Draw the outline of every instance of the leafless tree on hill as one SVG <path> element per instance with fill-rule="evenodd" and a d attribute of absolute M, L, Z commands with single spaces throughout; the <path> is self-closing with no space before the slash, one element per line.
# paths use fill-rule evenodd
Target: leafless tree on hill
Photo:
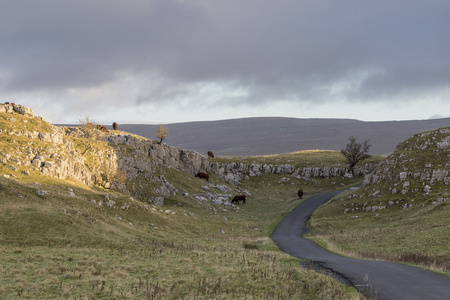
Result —
<path fill-rule="evenodd" d="M 354 136 L 350 136 L 352 137 L 349 137 L 349 142 L 344 149 L 341 150 L 341 153 L 346 157 L 347 161 L 349 164 L 349 170 L 354 176 L 354 168 L 359 161 L 369 158 L 370 156 L 368 153 L 371 146 L 371 144 L 369 144 L 369 140 L 365 140 L 364 142 L 360 143 L 356 142 L 356 138 Z"/>

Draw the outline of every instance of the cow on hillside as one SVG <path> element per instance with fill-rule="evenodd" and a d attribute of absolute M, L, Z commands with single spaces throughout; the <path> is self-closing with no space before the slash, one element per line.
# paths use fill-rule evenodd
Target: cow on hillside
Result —
<path fill-rule="evenodd" d="M 214 158 L 214 155 L 212 151 L 208 151 L 207 153 L 208 157 L 213 158 Z"/>
<path fill-rule="evenodd" d="M 231 203 L 235 203 L 235 201 L 238 205 L 240 200 L 241 202 L 242 200 L 243 204 L 246 204 L 246 196 L 244 195 L 237 195 L 232 199 Z"/>
<path fill-rule="evenodd" d="M 106 126 L 98 124 L 97 123 L 96 129 L 101 131 L 104 132 L 109 132 L 109 131 L 106 127 Z"/>
<path fill-rule="evenodd" d="M 201 172 L 199 172 L 194 176 L 201 179 L 204 179 L 209 182 L 209 176 L 208 174 Z"/>
<path fill-rule="evenodd" d="M 299 199 L 301 199 L 303 195 L 303 190 L 301 189 L 299 189 L 297 193 L 299 197 Z"/>

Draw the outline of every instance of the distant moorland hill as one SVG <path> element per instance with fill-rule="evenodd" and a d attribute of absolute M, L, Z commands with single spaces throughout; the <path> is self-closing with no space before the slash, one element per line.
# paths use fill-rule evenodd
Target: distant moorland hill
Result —
<path fill-rule="evenodd" d="M 354 136 L 360 141 L 369 139 L 372 146 L 370 153 L 376 155 L 388 155 L 394 151 L 397 144 L 416 133 L 436 129 L 450 125 L 450 118 L 424 120 L 398 121 L 368 122 L 349 119 L 306 119 L 271 117 L 260 117 L 214 121 L 206 121 L 169 124 L 165 125 L 170 131 L 165 143 L 172 146 L 193 150 L 205 155 L 207 151 L 211 150 L 217 155 L 246 156 L 277 154 L 306 150 L 339 150 L 345 146 L 349 137 Z M 154 133 L 158 125 L 131 124 L 119 124 L 119 129 L 128 132 L 155 139 Z"/>

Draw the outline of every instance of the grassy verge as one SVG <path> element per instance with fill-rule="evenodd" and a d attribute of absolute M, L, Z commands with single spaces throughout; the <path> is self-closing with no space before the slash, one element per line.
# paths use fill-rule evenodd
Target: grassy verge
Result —
<path fill-rule="evenodd" d="M 447 221 L 450 213 L 450 205 L 446 202 L 439 204 L 430 204 L 429 196 L 421 195 L 415 195 L 413 202 L 404 195 L 385 195 L 381 198 L 372 199 L 351 197 L 353 192 L 349 192 L 333 199 L 314 213 L 311 221 L 312 229 L 311 236 L 331 250 L 349 256 L 393 261 L 413 264 L 440 272 L 450 277 L 450 252 L 448 235 L 450 231 L 450 226 Z M 378 211 L 365 211 L 361 209 L 374 205 L 386 205 L 386 208 Z M 406 209 L 403 208 L 404 203 L 415 203 L 420 204 Z M 447 187 L 441 186 L 442 191 Z M 440 189 L 436 185 L 435 189 Z"/>

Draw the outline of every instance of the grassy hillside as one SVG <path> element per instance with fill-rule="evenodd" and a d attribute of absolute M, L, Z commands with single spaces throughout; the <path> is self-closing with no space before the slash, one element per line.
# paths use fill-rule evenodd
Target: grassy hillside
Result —
<path fill-rule="evenodd" d="M 450 202 L 449 179 L 450 161 L 449 157 L 450 127 L 418 134 L 399 144 L 395 152 L 391 155 L 366 179 L 365 186 L 359 190 L 340 195 L 316 211 L 311 220 L 312 229 L 311 236 L 318 241 L 332 250 L 346 255 L 410 263 L 440 271 L 450 276 L 450 246 L 449 241 L 450 225 L 448 221 L 450 217 Z"/>
<path fill-rule="evenodd" d="M 274 175 L 264 181 L 249 181 L 245 187 L 258 190 L 243 206 L 229 209 L 219 206 L 187 202 L 180 203 L 181 198 L 175 196 L 170 202 L 178 204 L 159 208 L 154 207 L 114 192 L 109 192 L 55 179 L 44 178 L 37 183 L 28 183 L 0 176 L 0 253 L 2 284 L 0 291 L 4 298 L 45 298 L 50 297 L 67 298 L 174 298 L 232 299 L 247 297 L 251 299 L 286 297 L 295 298 L 327 299 L 338 297 L 345 299 L 360 297 L 328 277 L 300 269 L 297 260 L 279 252 L 268 236 L 278 220 L 299 203 L 294 193 L 280 184 L 272 184 L 281 179 Z M 198 179 L 192 179 L 192 189 L 204 184 Z M 311 195 L 317 190 L 312 186 L 305 189 Z M 271 196 L 264 193 L 270 181 Z M 99 206 L 100 202 L 111 203 L 111 207 Z M 45 196 L 39 196 L 38 191 L 47 191 Z M 329 183 L 319 182 L 326 189 Z"/>
<path fill-rule="evenodd" d="M 84 185 L 74 180 L 65 180 L 44 176 L 30 163 L 27 151 L 52 151 L 56 146 L 28 136 L 33 132 L 51 133 L 55 129 L 43 120 L 12 115 L 2 114 L 0 120 L 0 234 L 0 295 L 2 299 L 32 298 L 91 299 L 265 299 L 361 299 L 360 295 L 329 277 L 299 268 L 299 261 L 279 251 L 269 237 L 277 222 L 300 202 L 296 195 L 297 188 L 303 187 L 306 198 L 322 191 L 358 183 L 360 179 L 333 178 L 329 179 L 315 178 L 307 181 L 281 174 L 269 174 L 242 180 L 241 188 L 252 193 L 245 205 L 234 206 L 220 205 L 195 200 L 194 196 L 209 190 L 214 193 L 216 185 L 226 185 L 216 176 L 211 173 L 211 184 L 184 173 L 163 167 L 157 173 L 163 175 L 175 186 L 177 193 L 166 199 L 164 207 L 157 207 L 124 194 L 120 190 Z M 314 161 L 330 166 L 341 165 L 345 161 L 334 152 L 300 153 L 283 156 L 242 158 L 247 160 L 264 161 L 277 165 L 294 161 L 307 166 Z M 78 136 L 76 145 L 82 152 L 85 141 Z M 95 147 L 110 147 L 100 141 Z M 239 192 L 235 187 L 229 186 L 233 193 Z M 87 164 L 94 164 L 96 160 L 87 160 Z"/>

